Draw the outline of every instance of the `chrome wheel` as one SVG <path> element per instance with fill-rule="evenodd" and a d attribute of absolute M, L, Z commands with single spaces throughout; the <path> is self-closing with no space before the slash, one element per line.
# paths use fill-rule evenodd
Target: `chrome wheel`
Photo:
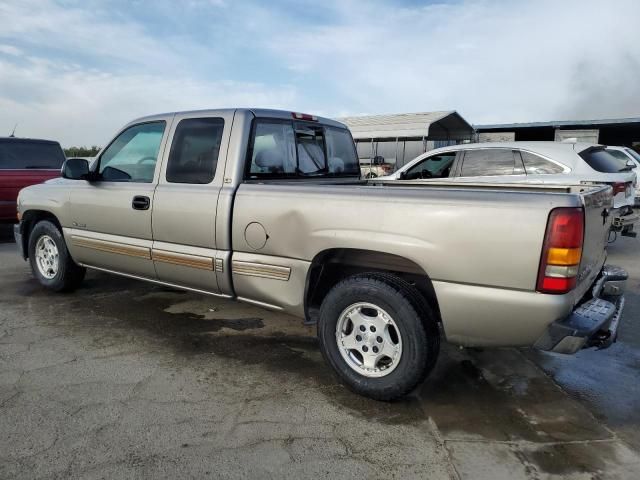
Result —
<path fill-rule="evenodd" d="M 59 254 L 57 246 L 51 237 L 47 235 L 43 235 L 38 238 L 35 248 L 36 263 L 40 274 L 47 279 L 52 279 L 57 275 L 59 267 Z"/>
<path fill-rule="evenodd" d="M 342 357 L 351 368 L 360 374 L 367 377 L 382 377 L 388 375 L 398 366 L 402 353 L 402 342 L 399 330 L 391 316 L 381 308 L 371 303 L 362 302 L 354 304 L 348 307 L 341 313 L 336 326 L 336 340 Z"/>

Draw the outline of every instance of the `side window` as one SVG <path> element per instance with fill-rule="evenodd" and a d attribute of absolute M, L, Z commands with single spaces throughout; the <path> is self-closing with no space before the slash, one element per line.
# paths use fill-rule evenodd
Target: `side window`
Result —
<path fill-rule="evenodd" d="M 265 174 L 285 175 L 289 174 L 296 175 L 296 158 L 295 143 L 293 127 L 291 122 L 264 121 L 256 121 L 250 168 L 250 174 L 256 175 Z"/>
<path fill-rule="evenodd" d="M 124 131 L 111 143 L 100 157 L 99 173 L 105 181 L 115 181 L 149 183 L 153 181 L 154 173 L 160 146 L 165 127 L 165 121 L 134 125 Z"/>
<path fill-rule="evenodd" d="M 166 180 L 172 183 L 209 184 L 215 175 L 224 126 L 224 120 L 220 118 L 194 118 L 181 120 L 177 126 L 174 135 L 166 172 Z"/>
<path fill-rule="evenodd" d="M 435 155 L 428 157 L 407 170 L 404 179 L 410 180 L 417 179 L 440 178 L 444 178 L 449 177 L 451 170 L 453 164 L 456 156 L 456 152 L 449 152 L 441 154 Z"/>
<path fill-rule="evenodd" d="M 544 174 L 555 174 L 564 172 L 564 168 L 561 166 L 545 159 L 535 154 L 523 151 L 520 151 L 527 175 Z"/>
<path fill-rule="evenodd" d="M 467 177 L 472 176 L 489 176 L 514 175 L 515 160 L 513 152 L 509 149 L 479 149 L 477 150 L 466 150 L 461 172 L 461 176 Z"/>

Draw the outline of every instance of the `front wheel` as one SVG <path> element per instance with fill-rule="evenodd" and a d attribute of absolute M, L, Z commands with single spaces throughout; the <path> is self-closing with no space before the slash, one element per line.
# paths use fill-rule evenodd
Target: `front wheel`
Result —
<path fill-rule="evenodd" d="M 40 284 L 54 291 L 69 291 L 78 287 L 84 278 L 86 269 L 76 264 L 71 257 L 68 251 L 62 234 L 55 224 L 44 219 L 36 224 L 30 234 L 28 249 L 30 265 L 34 276 Z"/>
<path fill-rule="evenodd" d="M 427 304 L 414 287 L 397 277 L 388 274 L 371 273 L 351 276 L 335 285 L 322 302 L 319 316 L 318 333 L 323 356 L 349 388 L 357 393 L 379 400 L 393 400 L 409 393 L 424 380 L 435 364 L 439 351 L 439 331 L 436 321 Z"/>

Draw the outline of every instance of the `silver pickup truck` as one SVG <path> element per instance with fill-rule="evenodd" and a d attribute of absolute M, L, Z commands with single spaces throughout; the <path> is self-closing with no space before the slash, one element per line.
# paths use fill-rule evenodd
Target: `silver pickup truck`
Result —
<path fill-rule="evenodd" d="M 626 272 L 605 264 L 612 192 L 609 186 L 542 186 L 396 182 L 375 186 L 361 180 L 354 142 L 344 124 L 306 114 L 256 109 L 229 109 L 162 114 L 135 120 L 123 128 L 90 165 L 83 159 L 68 159 L 61 178 L 20 191 L 15 238 L 39 283 L 56 291 L 78 288 L 88 268 L 246 302 L 289 313 L 316 324 L 320 347 L 327 362 L 353 391 L 384 401 L 400 397 L 423 381 L 436 362 L 441 339 L 464 346 L 533 346 L 548 351 L 571 353 L 588 346 L 607 347 L 615 340 L 622 309 Z"/>

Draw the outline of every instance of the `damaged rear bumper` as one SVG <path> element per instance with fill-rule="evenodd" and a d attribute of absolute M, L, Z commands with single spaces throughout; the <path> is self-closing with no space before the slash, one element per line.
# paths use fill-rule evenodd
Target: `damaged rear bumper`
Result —
<path fill-rule="evenodd" d="M 568 317 L 552 323 L 534 345 L 537 349 L 559 353 L 572 354 L 583 348 L 595 347 L 599 349 L 609 348 L 616 340 L 619 326 L 624 306 L 624 292 L 628 275 L 626 271 L 618 267 L 606 265 L 591 290 L 590 299 L 576 307 Z"/>

